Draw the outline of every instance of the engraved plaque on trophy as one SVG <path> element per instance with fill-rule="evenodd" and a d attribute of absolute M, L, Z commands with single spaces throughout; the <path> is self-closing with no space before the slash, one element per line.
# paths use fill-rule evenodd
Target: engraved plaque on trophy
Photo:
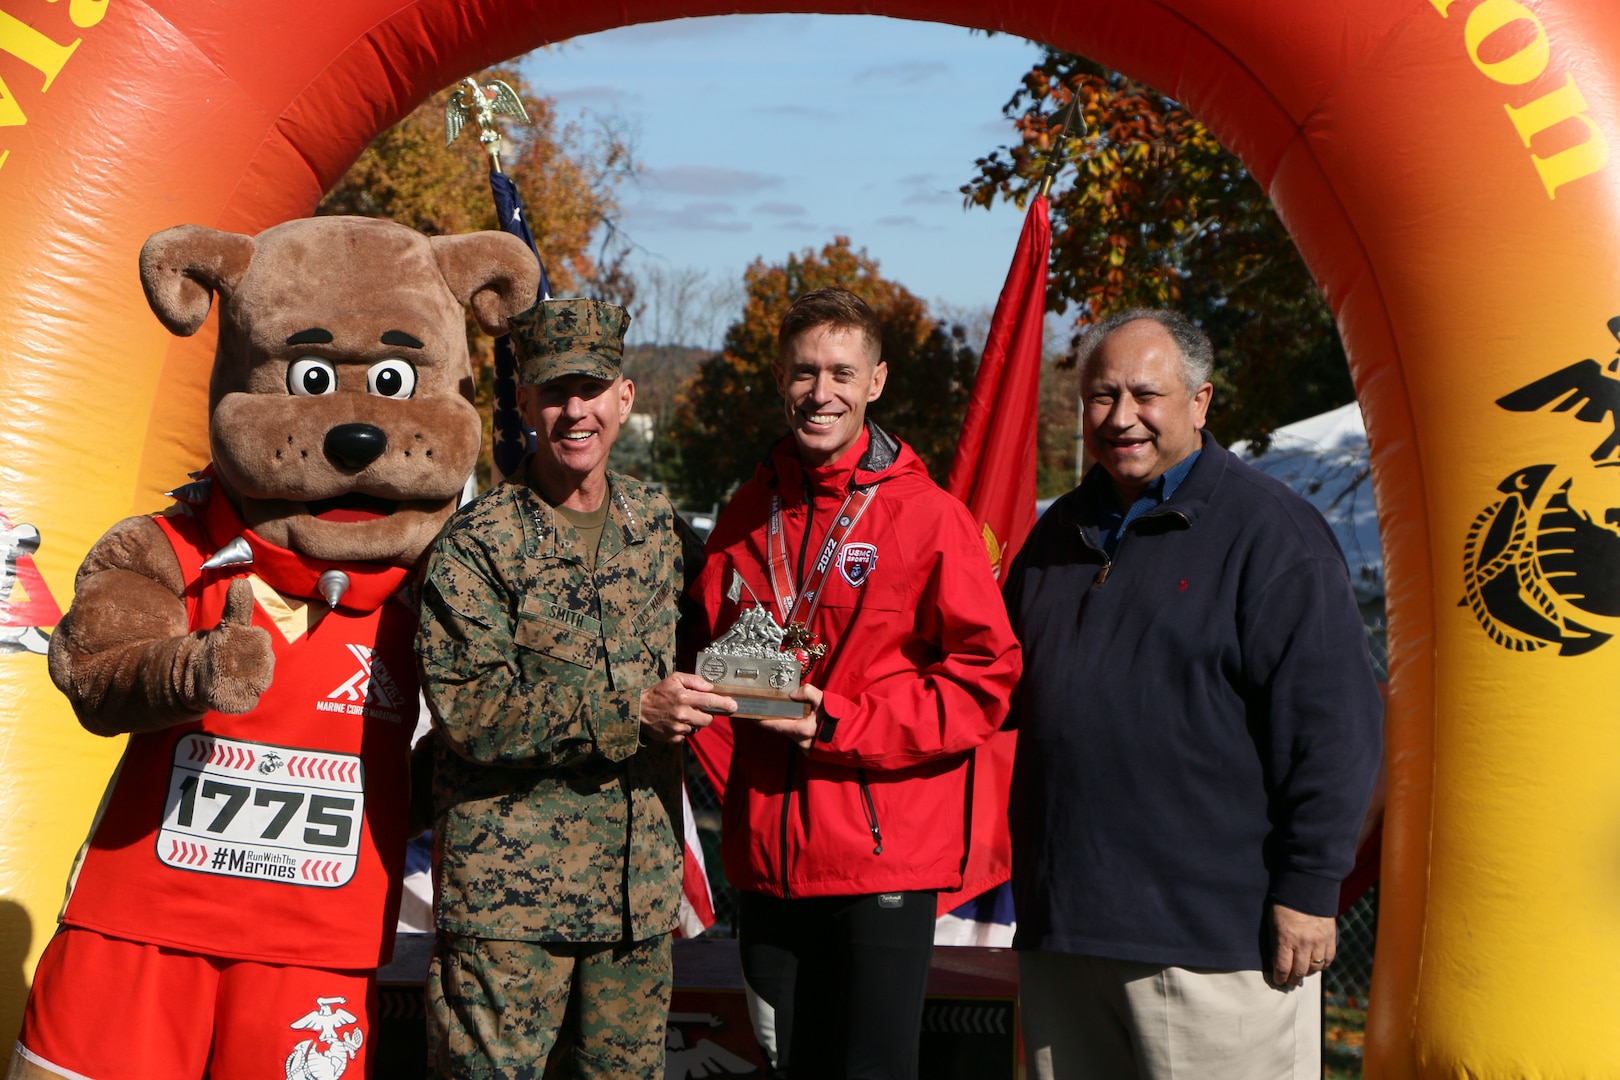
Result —
<path fill-rule="evenodd" d="M 800 686 L 801 663 L 793 652 L 783 650 L 784 631 L 764 606 L 745 609 L 730 628 L 697 656 L 697 673 L 715 685 L 715 692 L 733 698 L 738 706 L 736 717 L 802 719 L 813 711 L 807 703 L 790 699 L 789 694 Z"/>

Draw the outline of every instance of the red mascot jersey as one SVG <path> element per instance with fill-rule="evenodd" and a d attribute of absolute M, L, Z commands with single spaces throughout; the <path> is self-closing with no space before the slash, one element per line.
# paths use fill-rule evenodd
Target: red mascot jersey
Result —
<path fill-rule="evenodd" d="M 407 754 L 418 711 L 414 653 L 415 611 L 396 596 L 409 571 L 372 563 L 332 564 L 272 546 L 246 531 L 223 495 L 217 494 L 191 516 L 159 517 L 183 570 L 190 627 L 195 631 L 217 627 L 232 580 L 254 578 L 254 624 L 268 630 L 276 657 L 272 683 L 253 711 L 236 716 L 210 712 L 199 721 L 131 736 L 77 864 L 62 922 L 117 937 L 221 957 L 339 969 L 373 968 L 389 959 L 398 909 L 409 782 Z M 239 534 L 253 547 L 253 563 L 204 571 L 203 560 Z M 320 598 L 315 581 L 328 568 L 345 571 L 351 583 L 335 610 Z"/>

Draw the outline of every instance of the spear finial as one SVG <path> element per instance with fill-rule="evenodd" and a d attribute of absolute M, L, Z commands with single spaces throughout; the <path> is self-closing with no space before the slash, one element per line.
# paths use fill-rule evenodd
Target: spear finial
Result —
<path fill-rule="evenodd" d="M 1062 119 L 1061 127 L 1048 159 L 1041 184 L 1039 194 L 1043 197 L 1047 196 L 1055 178 L 1065 162 L 1064 148 L 1071 128 L 1078 119 L 1079 129 L 1075 137 L 1082 137 L 1086 134 L 1087 128 L 1079 107 L 1080 99 L 1077 89 L 1072 89 L 1069 101 L 1059 114 Z"/>

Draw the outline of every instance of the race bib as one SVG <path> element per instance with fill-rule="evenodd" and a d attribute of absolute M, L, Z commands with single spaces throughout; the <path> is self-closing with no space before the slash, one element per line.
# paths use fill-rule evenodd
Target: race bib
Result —
<path fill-rule="evenodd" d="M 341 887 L 353 877 L 357 863 L 364 806 L 364 770 L 358 756 L 245 742 L 195 732 L 179 740 L 175 749 L 157 852 L 160 861 L 175 869 L 323 888 Z"/>

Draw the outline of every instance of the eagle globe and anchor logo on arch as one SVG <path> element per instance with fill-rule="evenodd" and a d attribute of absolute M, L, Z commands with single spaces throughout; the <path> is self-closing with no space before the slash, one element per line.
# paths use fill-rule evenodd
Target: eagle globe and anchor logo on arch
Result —
<path fill-rule="evenodd" d="M 1592 464 L 1578 469 L 1544 462 L 1525 466 L 1504 479 L 1497 488 L 1501 496 L 1480 512 L 1470 525 L 1463 549 L 1465 592 L 1459 606 L 1468 606 L 1492 641 L 1515 652 L 1532 652 L 1556 646 L 1560 656 L 1579 656 L 1606 644 L 1620 629 L 1620 376 L 1620 352 L 1605 365 L 1589 358 L 1564 367 L 1498 398 L 1495 404 L 1511 412 L 1569 414 L 1573 420 L 1609 428 L 1590 456 Z M 1620 341 L 1620 315 L 1608 320 L 1608 330 Z"/>

